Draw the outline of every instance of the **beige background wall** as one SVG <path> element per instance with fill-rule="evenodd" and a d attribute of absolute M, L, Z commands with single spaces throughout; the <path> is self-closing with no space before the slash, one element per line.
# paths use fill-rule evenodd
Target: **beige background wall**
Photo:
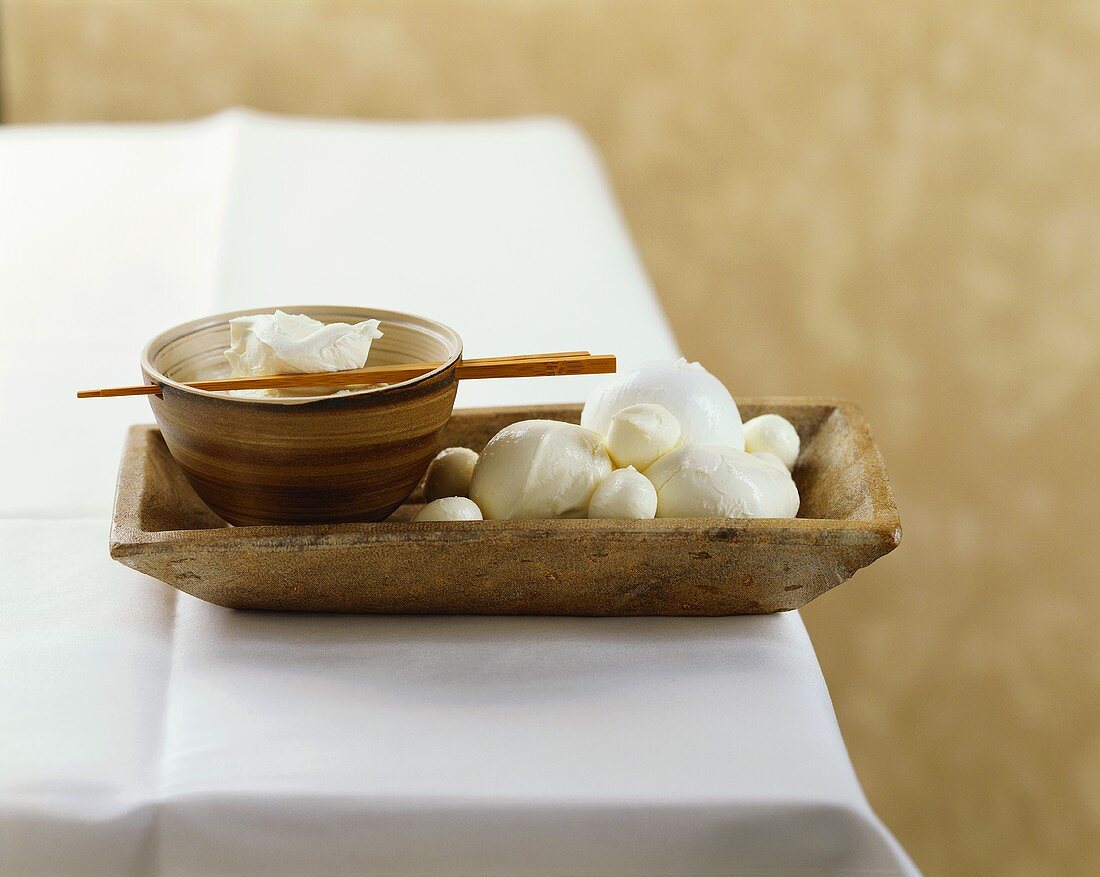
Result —
<path fill-rule="evenodd" d="M 12 122 L 191 118 L 236 103 L 295 114 L 412 118 L 557 113 L 577 119 L 601 148 L 649 271 L 685 351 L 708 365 L 738 394 L 840 394 L 862 402 L 883 446 L 905 524 L 905 542 L 896 553 L 805 611 L 857 769 L 876 808 L 929 875 L 1100 874 L 1100 540 L 1097 535 L 1100 321 L 1100 5 L 1088 2 L 769 2 L 512 0 L 333 3 L 52 3 L 0 0 L 2 120 Z"/>

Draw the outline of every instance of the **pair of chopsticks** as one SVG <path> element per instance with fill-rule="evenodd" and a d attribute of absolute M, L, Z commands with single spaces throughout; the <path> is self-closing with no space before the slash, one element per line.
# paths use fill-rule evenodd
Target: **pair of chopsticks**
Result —
<path fill-rule="evenodd" d="M 426 373 L 445 364 L 441 361 L 369 367 L 333 372 L 272 375 L 248 378 L 235 378 L 187 382 L 185 386 L 210 391 L 307 387 L 352 388 L 402 382 Z M 612 355 L 594 355 L 586 351 L 565 352 L 497 357 L 458 361 L 455 377 L 460 380 L 491 378 L 510 378 L 614 373 L 616 369 L 616 357 Z M 132 386 L 82 390 L 77 392 L 77 398 L 100 398 L 139 395 L 158 395 L 162 392 L 161 385 L 154 383 Z"/>

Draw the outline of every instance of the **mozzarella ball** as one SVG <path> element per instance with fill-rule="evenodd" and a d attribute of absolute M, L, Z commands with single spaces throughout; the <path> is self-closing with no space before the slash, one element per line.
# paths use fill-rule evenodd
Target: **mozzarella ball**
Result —
<path fill-rule="evenodd" d="M 667 409 L 657 404 L 641 403 L 621 409 L 612 416 L 606 433 L 605 444 L 613 462 L 618 468 L 633 467 L 643 470 L 674 447 L 679 440 L 681 431 L 679 423 Z"/>
<path fill-rule="evenodd" d="M 476 503 L 465 497 L 448 497 L 436 499 L 425 505 L 414 517 L 414 522 L 441 521 L 460 521 L 464 520 L 477 521 L 483 520 L 482 512 Z"/>
<path fill-rule="evenodd" d="M 644 473 L 653 483 L 658 495 L 657 518 L 794 518 L 800 505 L 797 489 L 788 471 L 744 452 L 718 445 L 687 445 L 674 450 L 649 467 Z"/>
<path fill-rule="evenodd" d="M 744 444 L 740 414 L 733 398 L 721 382 L 697 363 L 689 363 L 682 358 L 674 362 L 657 362 L 646 364 L 635 370 L 617 375 L 614 379 L 600 387 L 589 397 L 582 412 L 581 425 L 603 435 L 607 434 L 613 416 L 626 407 L 641 403 L 660 405 L 669 411 L 679 424 L 682 444 L 718 444 L 743 450 Z"/>
<path fill-rule="evenodd" d="M 780 459 L 788 470 L 793 469 L 800 450 L 800 441 L 798 433 L 792 424 L 784 418 L 775 414 L 765 414 L 747 421 L 744 425 L 745 450 L 751 453 L 766 452 L 773 454 Z"/>
<path fill-rule="evenodd" d="M 593 494 L 588 507 L 588 518 L 593 519 L 651 519 L 655 516 L 658 500 L 656 491 L 651 481 L 632 466 L 612 472 L 598 484 Z"/>
<path fill-rule="evenodd" d="M 788 472 L 786 465 L 773 453 L 762 451 L 756 451 L 751 453 L 752 456 L 781 469 Z"/>
<path fill-rule="evenodd" d="M 429 502 L 446 497 L 463 497 L 468 496 L 473 470 L 479 455 L 471 449 L 460 447 L 451 447 L 441 451 L 430 463 L 425 478 L 423 491 L 425 500 Z"/>
<path fill-rule="evenodd" d="M 547 420 L 531 420 L 516 423 L 504 428 L 486 445 L 475 466 L 469 493 L 487 519 L 583 518 L 597 484 L 612 471 L 612 464 L 599 434 L 573 424 Z"/>

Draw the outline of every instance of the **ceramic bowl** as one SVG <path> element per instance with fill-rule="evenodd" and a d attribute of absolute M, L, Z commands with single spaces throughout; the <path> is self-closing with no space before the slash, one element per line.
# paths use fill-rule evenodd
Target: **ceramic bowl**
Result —
<path fill-rule="evenodd" d="M 339 395 L 279 398 L 259 398 L 193 389 L 182 382 L 229 376 L 223 353 L 229 345 L 229 320 L 242 315 L 274 312 L 274 307 L 214 315 L 171 328 L 150 341 L 141 355 L 141 366 L 146 382 L 160 384 L 162 395 L 148 397 L 168 448 L 197 494 L 218 516 L 235 525 L 376 521 L 384 519 L 406 499 L 420 481 L 437 448 L 437 437 L 451 415 L 457 388 L 455 368 L 462 351 L 461 338 L 449 327 L 422 317 L 379 309 L 336 306 L 285 306 L 284 312 L 306 314 L 325 323 L 378 319 L 383 336 L 371 345 L 368 366 L 439 360 L 443 364 L 422 376 L 396 384 Z"/>

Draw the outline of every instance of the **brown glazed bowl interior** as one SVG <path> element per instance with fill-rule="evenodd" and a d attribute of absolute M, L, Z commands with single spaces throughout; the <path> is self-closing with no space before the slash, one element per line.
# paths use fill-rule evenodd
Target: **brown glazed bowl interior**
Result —
<path fill-rule="evenodd" d="M 372 343 L 367 365 L 385 365 L 438 360 L 444 364 L 425 375 L 397 384 L 340 395 L 279 398 L 259 398 L 193 389 L 180 382 L 226 377 L 229 370 L 223 351 L 229 346 L 229 320 L 237 316 L 274 312 L 272 307 L 216 315 L 177 326 L 154 338 L 143 351 L 141 365 L 146 382 L 162 385 L 162 396 L 149 396 L 152 408 L 170 452 L 200 497 L 221 517 L 235 525 L 312 523 L 383 520 L 406 499 L 421 479 L 435 451 L 437 436 L 451 415 L 457 387 L 455 368 L 462 351 L 461 339 L 451 328 L 426 318 L 378 309 L 335 306 L 284 306 L 281 311 L 306 314 L 325 323 L 378 319 L 383 336 Z"/>

